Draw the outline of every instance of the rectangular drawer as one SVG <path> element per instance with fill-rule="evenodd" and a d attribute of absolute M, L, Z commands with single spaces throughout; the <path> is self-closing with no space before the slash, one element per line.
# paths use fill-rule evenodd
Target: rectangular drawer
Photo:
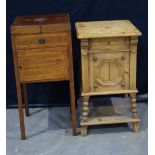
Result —
<path fill-rule="evenodd" d="M 20 77 L 20 80 L 23 82 L 28 82 L 43 81 L 62 80 L 67 80 L 69 77 L 68 70 L 69 66 L 68 51 L 68 47 L 59 47 L 55 48 L 49 48 L 39 49 L 23 50 L 19 50 L 17 51 L 18 59 L 18 65 Z"/>
<path fill-rule="evenodd" d="M 114 38 L 100 38 L 90 39 L 89 42 L 90 52 L 94 53 L 97 52 L 108 52 L 112 51 L 113 52 L 118 51 L 129 50 L 129 38 L 127 37 L 119 37 Z"/>
<path fill-rule="evenodd" d="M 68 45 L 69 41 L 68 43 L 68 33 L 63 32 L 61 33 L 47 33 L 33 34 L 17 35 L 15 36 L 15 40 L 16 48 L 19 49 L 27 49 L 40 48 L 49 47 L 60 46 L 64 46 Z"/>

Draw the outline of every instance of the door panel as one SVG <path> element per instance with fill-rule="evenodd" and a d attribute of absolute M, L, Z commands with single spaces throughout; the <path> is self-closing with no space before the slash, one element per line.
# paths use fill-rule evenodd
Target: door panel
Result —
<path fill-rule="evenodd" d="M 18 50 L 18 64 L 20 76 L 20 80 L 23 82 L 30 82 L 48 80 L 55 80 L 68 79 L 68 71 L 69 63 L 67 54 L 68 52 L 68 48 L 66 47 L 58 47 L 56 48 L 48 48 L 40 49 L 22 50 Z"/>
<path fill-rule="evenodd" d="M 117 90 L 128 89 L 129 87 L 129 52 L 119 52 L 115 53 L 110 52 L 112 53 L 102 53 L 90 54 L 89 58 L 90 60 L 90 79 L 91 91 L 100 92 L 98 91 L 113 90 Z"/>

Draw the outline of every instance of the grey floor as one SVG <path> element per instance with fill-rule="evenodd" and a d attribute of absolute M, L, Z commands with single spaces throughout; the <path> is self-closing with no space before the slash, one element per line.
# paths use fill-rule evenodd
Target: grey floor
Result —
<path fill-rule="evenodd" d="M 8 109 L 7 112 L 7 155 L 147 155 L 147 133 L 148 135 L 147 126 L 147 103 L 138 103 L 138 108 L 139 116 L 141 120 L 141 129 L 139 133 L 134 133 L 130 131 L 131 126 L 124 125 L 104 126 L 89 129 L 89 135 L 86 137 L 81 137 L 80 133 L 80 129 L 78 127 L 78 135 L 73 137 L 71 134 L 71 123 L 69 111 L 69 107 L 53 108 L 43 108 L 30 109 L 31 117 L 25 118 L 26 132 L 28 139 L 24 141 L 20 140 L 19 127 L 18 113 L 17 109 Z"/>

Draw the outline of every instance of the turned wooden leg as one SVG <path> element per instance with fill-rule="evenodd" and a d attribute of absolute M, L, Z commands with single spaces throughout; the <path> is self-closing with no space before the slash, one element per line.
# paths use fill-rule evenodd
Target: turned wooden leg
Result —
<path fill-rule="evenodd" d="M 132 117 L 136 119 L 138 118 L 137 108 L 136 99 L 136 93 L 131 93 L 133 94 L 130 94 L 131 101 L 131 105 Z M 133 122 L 133 131 L 135 132 L 139 132 L 139 122 Z"/>
<path fill-rule="evenodd" d="M 85 122 L 88 120 L 89 108 L 89 96 L 86 96 L 84 97 L 83 98 L 82 104 L 83 102 L 82 107 L 82 120 L 80 121 Z M 81 126 L 81 134 L 82 136 L 86 136 L 87 134 L 87 130 L 88 126 Z"/>
<path fill-rule="evenodd" d="M 21 86 L 19 82 L 16 82 L 17 95 L 18 105 L 19 117 L 20 123 L 21 137 L 22 140 L 26 139 L 25 132 L 24 117 L 23 109 L 22 104 L 22 97 L 21 90 Z"/>
<path fill-rule="evenodd" d="M 83 96 L 83 100 L 82 103 L 83 101 L 82 108 L 82 121 L 87 121 L 88 117 L 89 109 L 89 96 L 85 96 L 84 98 Z"/>
<path fill-rule="evenodd" d="M 23 96 L 25 108 L 25 111 L 26 117 L 30 116 L 29 112 L 28 101 L 27 89 L 27 85 L 25 84 L 23 84 Z"/>
<path fill-rule="evenodd" d="M 74 81 L 72 80 L 70 80 L 70 108 L 72 120 L 72 133 L 74 137 L 76 134 L 76 114 L 75 105 L 75 101 L 74 86 Z"/>
<path fill-rule="evenodd" d="M 85 126 L 81 126 L 81 136 L 84 136 L 82 137 L 87 136 L 87 128 L 89 127 Z"/>

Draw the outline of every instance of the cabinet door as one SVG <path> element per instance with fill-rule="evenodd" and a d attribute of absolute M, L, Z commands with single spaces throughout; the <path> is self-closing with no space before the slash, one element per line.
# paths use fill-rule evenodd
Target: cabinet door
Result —
<path fill-rule="evenodd" d="M 115 90 L 119 90 L 128 89 L 129 87 L 129 52 L 110 52 L 108 53 L 93 53 L 89 55 L 90 64 L 90 86 L 91 91 L 97 92 L 104 91 Z"/>
<path fill-rule="evenodd" d="M 19 69 L 20 79 L 22 82 L 33 82 L 42 81 L 65 80 L 69 79 L 68 69 L 69 69 L 68 51 L 68 47 L 58 47 L 56 48 L 51 48 L 37 49 L 23 50 L 19 50 L 17 51 L 18 55 L 18 65 Z"/>

